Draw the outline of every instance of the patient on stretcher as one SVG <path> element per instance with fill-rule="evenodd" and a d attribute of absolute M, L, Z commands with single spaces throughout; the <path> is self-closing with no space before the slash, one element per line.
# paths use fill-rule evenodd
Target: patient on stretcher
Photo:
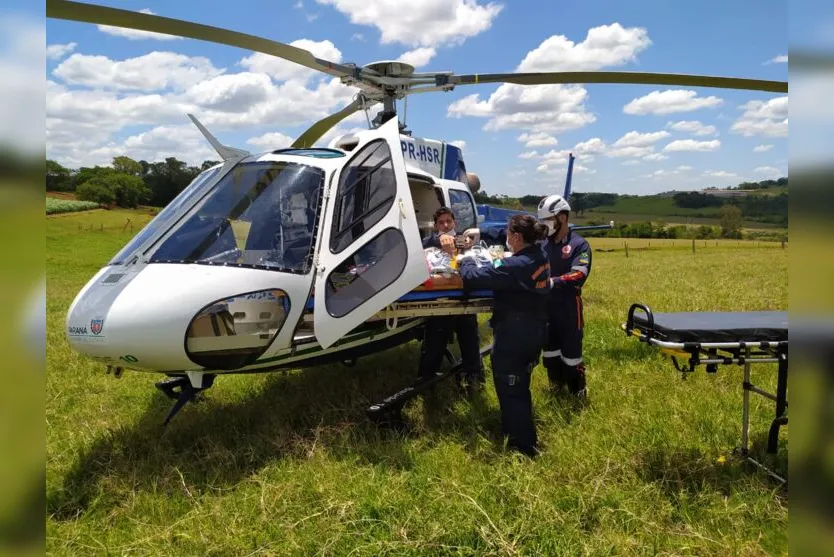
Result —
<path fill-rule="evenodd" d="M 463 289 L 462 279 L 458 273 L 454 256 L 440 249 L 431 247 L 424 250 L 427 264 L 431 276 L 423 285 L 414 290 L 432 290 Z M 461 254 L 467 257 L 472 257 L 479 267 L 493 264 L 494 256 L 488 249 L 482 246 L 476 245 Z"/>

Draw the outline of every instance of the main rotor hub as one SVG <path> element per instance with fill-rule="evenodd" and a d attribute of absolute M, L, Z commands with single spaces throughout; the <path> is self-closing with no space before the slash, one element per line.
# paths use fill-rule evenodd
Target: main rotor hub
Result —
<path fill-rule="evenodd" d="M 404 62 L 393 60 L 395 61 L 380 61 L 367 64 L 364 68 L 375 72 L 383 77 L 398 78 L 407 78 L 413 75 L 415 67 Z"/>

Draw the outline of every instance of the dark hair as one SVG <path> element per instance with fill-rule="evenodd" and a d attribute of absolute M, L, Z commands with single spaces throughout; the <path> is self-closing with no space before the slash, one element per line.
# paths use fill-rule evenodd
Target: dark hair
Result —
<path fill-rule="evenodd" d="M 523 241 L 528 244 L 532 244 L 547 237 L 548 229 L 545 225 L 540 223 L 533 217 L 529 215 L 519 215 L 514 216 L 509 219 L 508 228 L 508 232 L 517 233 L 521 234 Z"/>
<path fill-rule="evenodd" d="M 449 214 L 453 220 L 456 220 L 454 214 L 450 208 L 446 207 L 441 207 L 435 211 L 433 218 L 434 222 L 436 223 L 439 217 L 445 214 Z"/>

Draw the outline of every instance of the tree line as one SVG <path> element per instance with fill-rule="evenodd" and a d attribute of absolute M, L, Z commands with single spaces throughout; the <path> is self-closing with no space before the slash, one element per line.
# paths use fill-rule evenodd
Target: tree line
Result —
<path fill-rule="evenodd" d="M 788 225 L 788 194 L 768 195 L 753 194 L 736 197 L 722 197 L 702 192 L 678 192 L 671 196 L 674 207 L 685 209 L 701 209 L 735 207 L 740 211 L 743 218 L 767 223 Z M 613 206 L 621 199 L 638 197 L 649 198 L 658 196 L 639 196 L 610 193 L 596 193 L 574 192 L 570 195 L 569 202 L 574 213 L 580 217 L 587 211 L 604 206 Z M 514 198 L 503 195 L 491 195 L 484 191 L 475 193 L 476 203 L 492 205 L 519 210 L 534 210 L 544 195 L 530 195 Z M 744 182 L 728 190 L 756 190 L 761 191 L 774 188 L 788 187 L 788 177 L 775 180 L 766 180 L 759 182 Z M 713 217 L 715 212 L 703 213 L 693 212 L 687 216 Z"/>
<path fill-rule="evenodd" d="M 119 156 L 114 158 L 111 166 L 82 167 L 76 170 L 67 168 L 52 160 L 46 160 L 46 191 L 74 192 L 79 200 L 91 201 L 107 206 L 134 208 L 140 205 L 163 207 L 169 203 L 202 171 L 216 164 L 220 161 L 204 161 L 200 167 L 192 166 L 173 157 L 168 157 L 162 162 L 150 163 L 144 160 L 137 161 L 125 156 Z"/>

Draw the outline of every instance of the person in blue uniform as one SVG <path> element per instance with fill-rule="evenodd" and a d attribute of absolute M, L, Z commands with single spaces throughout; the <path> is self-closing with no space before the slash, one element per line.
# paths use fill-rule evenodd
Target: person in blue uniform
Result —
<path fill-rule="evenodd" d="M 548 227 L 548 238 L 541 245 L 549 261 L 551 273 L 551 289 L 547 304 L 549 320 L 548 327 L 548 339 L 544 350 L 543 359 L 552 389 L 557 393 L 564 389 L 581 400 L 587 400 L 586 371 L 582 353 L 584 323 L 582 289 L 591 271 L 592 253 L 588 242 L 578 234 L 570 230 L 568 222 L 571 207 L 560 195 L 551 195 L 541 201 L 538 208 L 538 219 Z"/>
<path fill-rule="evenodd" d="M 546 227 L 528 215 L 517 215 L 509 218 L 506 243 L 513 255 L 495 261 L 492 266 L 478 266 L 472 258 L 464 257 L 460 259 L 459 271 L 466 289 L 479 289 L 492 290 L 494 294 L 493 313 L 490 322 L 494 333 L 492 355 L 493 379 L 501 411 L 502 433 L 508 437 L 508 446 L 532 457 L 538 452 L 537 435 L 533 417 L 530 381 L 532 370 L 538 362 L 546 336 L 547 317 L 545 309 L 550 277 L 549 264 L 538 244 L 546 235 Z"/>
<path fill-rule="evenodd" d="M 477 315 L 464 315 L 462 316 L 446 316 L 429 318 L 424 328 L 424 334 L 418 371 L 420 377 L 427 378 L 439 370 L 446 348 L 453 334 L 457 337 L 462 363 L 461 375 L 466 389 L 471 392 L 483 385 L 485 381 L 480 352 L 480 343 Z M 442 207 L 434 213 L 435 232 L 423 239 L 423 248 L 434 247 L 446 251 L 452 256 L 455 251 L 455 230 L 456 222 L 453 212 L 447 207 Z"/>

